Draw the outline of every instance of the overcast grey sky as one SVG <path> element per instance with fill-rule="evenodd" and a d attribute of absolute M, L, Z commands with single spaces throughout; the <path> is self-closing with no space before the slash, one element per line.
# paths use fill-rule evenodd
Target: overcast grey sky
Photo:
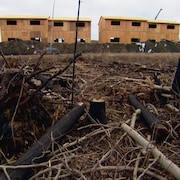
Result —
<path fill-rule="evenodd" d="M 180 0 L 81 0 L 80 13 L 80 17 L 84 17 L 91 18 L 92 22 L 92 31 L 91 33 L 92 39 L 98 39 L 98 23 L 100 16 L 116 16 L 137 17 L 150 19 L 154 19 L 158 12 L 161 8 L 163 9 L 160 13 L 158 17 L 159 20 L 163 20 L 174 21 L 180 22 L 180 9 L 179 11 L 180 4 Z M 7 15 L 45 15 L 52 16 L 53 4 L 54 0 L 0 0 L 0 16 Z M 76 17 L 78 8 L 78 0 L 55 0 L 54 17 Z"/>

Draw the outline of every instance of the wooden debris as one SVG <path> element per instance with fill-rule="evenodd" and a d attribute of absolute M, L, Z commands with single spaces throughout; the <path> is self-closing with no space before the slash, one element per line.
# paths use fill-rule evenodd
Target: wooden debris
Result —
<path fill-rule="evenodd" d="M 137 109 L 141 109 L 141 113 L 143 117 L 144 122 L 146 123 L 148 127 L 152 130 L 156 125 L 158 121 L 157 117 L 153 114 L 148 111 L 146 107 L 141 104 L 136 98 L 134 95 L 130 94 L 128 98 L 131 105 L 132 105 Z"/>
<path fill-rule="evenodd" d="M 169 108 L 171 110 L 178 113 L 179 111 L 180 113 L 179 109 L 178 109 L 172 105 L 170 104 L 166 104 L 165 106 Z"/>
<path fill-rule="evenodd" d="M 133 139 L 145 149 L 148 150 L 150 150 L 155 158 L 157 158 L 157 160 L 162 167 L 173 175 L 175 178 L 180 179 L 180 168 L 174 163 L 167 158 L 162 152 L 158 150 L 156 146 L 155 146 L 150 142 L 148 141 L 144 138 L 138 133 L 125 123 L 121 125 L 121 128 Z"/>
<path fill-rule="evenodd" d="M 16 56 L 9 56 L 6 59 L 11 68 L 8 67 L 1 56 L 1 75 L 7 70 L 7 74 L 12 67 L 18 69 L 14 73 L 24 75 L 26 80 L 23 86 L 19 85 L 24 88 L 21 104 L 15 103 L 13 107 L 18 107 L 13 126 L 15 131 L 15 137 L 16 141 L 22 141 L 27 146 L 21 146 L 17 143 L 18 150 L 16 151 L 12 148 L 13 142 L 6 146 L 9 136 L 7 131 L 0 143 L 1 147 L 0 152 L 0 157 L 2 161 L 0 168 L 0 173 L 5 173 L 8 180 L 10 170 L 17 169 L 25 170 L 28 168 L 33 170 L 31 180 L 40 179 L 133 179 L 157 179 L 161 180 L 170 179 L 175 179 L 171 174 L 160 166 L 158 162 L 159 158 L 154 158 L 149 150 L 145 153 L 145 149 L 135 143 L 132 140 L 121 128 L 121 124 L 132 118 L 131 125 L 140 135 L 149 136 L 149 132 L 142 122 L 138 119 L 142 117 L 138 113 L 142 110 L 136 110 L 136 113 L 132 116 L 132 107 L 128 103 L 128 94 L 137 94 L 137 97 L 141 97 L 142 103 L 147 102 L 154 105 L 158 119 L 162 119 L 169 131 L 169 134 L 164 141 L 156 142 L 157 149 L 178 166 L 180 166 L 179 145 L 180 129 L 179 113 L 167 110 L 165 103 L 173 104 L 180 99 L 169 99 L 160 103 L 161 98 L 161 94 L 174 94 L 171 92 L 153 88 L 156 82 L 154 76 L 155 71 L 148 69 L 150 68 L 158 70 L 157 78 L 161 81 L 158 87 L 171 87 L 171 83 L 173 74 L 179 54 L 150 54 L 146 53 L 140 54 L 125 53 L 115 54 L 82 54 L 80 61 L 76 61 L 76 75 L 74 93 L 75 102 L 87 102 L 94 97 L 97 99 L 102 98 L 106 104 L 106 113 L 108 120 L 107 124 L 95 123 L 82 126 L 82 123 L 77 123 L 75 128 L 63 138 L 63 145 L 56 143 L 53 138 L 50 138 L 52 148 L 43 152 L 48 153 L 42 163 L 36 163 L 28 165 L 11 165 L 15 161 L 28 150 L 36 139 L 40 139 L 47 129 L 68 111 L 69 107 L 69 101 L 71 92 L 71 88 L 64 87 L 64 82 L 59 82 L 62 78 L 67 80 L 68 85 L 71 85 L 72 75 L 71 65 L 62 75 L 61 73 L 66 67 L 72 57 L 72 54 L 65 54 L 49 56 L 44 56 L 34 72 L 34 66 L 37 62 L 37 56 L 21 56 L 20 58 Z M 14 111 L 11 105 L 5 112 L 5 116 L 10 120 Z M 14 75 L 7 82 L 7 89 L 2 87 L 1 83 L 1 90 L 11 90 Z M 39 83 L 36 80 L 33 84 L 32 79 L 37 80 L 40 73 L 48 77 L 44 83 L 41 77 Z M 13 88 L 12 95 L 16 95 L 16 102 L 19 97 L 20 88 Z M 47 84 L 53 82 L 51 89 L 47 88 Z M 142 66 L 147 68 L 137 68 L 136 62 Z M 5 101 L 1 101 L 3 106 L 10 98 Z M 18 62 L 18 67 L 11 66 Z M 31 98 L 27 101 L 23 101 L 26 100 L 27 95 Z M 4 147 L 8 147 L 11 150 L 7 151 Z M 48 113 L 51 116 L 43 116 Z M 33 162 L 37 162 L 38 158 L 36 158 Z M 32 60 L 33 66 L 29 64 Z M 25 133 L 20 134 L 21 130 Z M 60 73 L 57 77 L 57 73 Z M 22 82 L 22 78 L 19 82 Z M 37 91 L 40 86 L 41 88 Z"/>
<path fill-rule="evenodd" d="M 13 164 L 13 166 L 22 165 L 29 165 L 34 163 L 34 160 L 36 164 L 36 160 L 37 158 L 37 163 L 40 156 L 44 153 L 52 146 L 54 146 L 53 142 L 54 143 L 60 141 L 72 128 L 77 122 L 82 115 L 83 115 L 85 106 L 84 104 L 80 104 L 72 109 L 71 111 L 62 118 L 52 127 L 48 130 L 46 134 L 45 134 L 21 157 Z M 23 179 L 27 172 L 27 169 L 11 169 L 6 171 L 8 172 L 10 178 L 17 179 Z M 0 177 L 0 179 L 4 179 L 6 178 L 5 174 L 1 174 Z"/>
<path fill-rule="evenodd" d="M 130 94 L 128 98 L 131 105 L 133 105 L 136 109 L 140 109 L 141 111 L 142 118 L 141 118 L 152 132 L 155 130 L 155 133 L 157 129 L 157 135 L 159 138 L 162 137 L 167 137 L 167 136 L 169 133 L 167 129 L 164 125 L 160 123 L 158 119 L 154 114 L 149 111 L 148 110 L 147 108 L 138 101 L 134 95 Z"/>
<path fill-rule="evenodd" d="M 5 57 L 3 52 L 1 48 L 0 51 L 0 53 L 7 67 L 10 68 L 10 66 L 8 62 Z"/>
<path fill-rule="evenodd" d="M 170 94 L 171 90 L 171 87 L 170 86 L 156 85 L 154 84 L 153 88 L 156 90 L 162 90 L 164 92 L 169 92 Z"/>

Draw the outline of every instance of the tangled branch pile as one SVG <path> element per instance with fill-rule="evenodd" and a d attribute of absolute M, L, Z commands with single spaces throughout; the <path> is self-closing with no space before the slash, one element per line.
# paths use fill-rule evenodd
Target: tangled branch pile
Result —
<path fill-rule="evenodd" d="M 1 150 L 1 173 L 5 173 L 7 178 L 9 177 L 8 170 L 26 169 L 31 167 L 31 173 L 25 175 L 30 179 L 125 179 L 129 178 L 138 179 L 174 179 L 174 175 L 161 165 L 159 156 L 155 157 L 152 150 L 155 146 L 172 162 L 178 167 L 180 167 L 180 143 L 179 138 L 180 134 L 179 113 L 178 107 L 179 101 L 168 88 L 164 88 L 164 86 L 171 86 L 174 74 L 176 70 L 178 57 L 177 55 L 164 55 L 161 57 L 155 54 L 136 55 L 114 54 L 104 54 L 98 55 L 87 54 L 82 56 L 77 60 L 76 67 L 76 75 L 74 91 L 74 98 L 75 103 L 82 102 L 86 104 L 85 113 L 74 127 L 71 132 L 66 135 L 61 142 L 56 141 L 51 136 L 51 147 L 47 150 L 43 151 L 44 156 L 35 158 L 41 160 L 36 163 L 14 166 L 11 164 L 22 155 L 35 142 L 46 132 L 49 127 L 56 123 L 59 118 L 66 114 L 69 109 L 69 102 L 71 98 L 72 71 L 71 66 L 63 73 L 48 81 L 46 80 L 65 68 L 70 60 L 70 55 L 51 56 L 43 57 L 41 64 L 36 63 L 38 57 L 33 58 L 28 56 L 26 60 L 12 58 L 8 59 L 9 69 L 2 59 L 0 96 L 1 106 L 1 130 L 1 138 L 0 142 Z M 138 99 L 149 111 L 155 115 L 158 119 L 166 128 L 168 133 L 164 136 L 160 137 L 154 129 L 149 129 L 142 120 L 141 114 L 140 110 L 136 110 L 128 101 L 128 96 L 131 94 L 135 95 Z M 86 119 L 88 115 L 89 103 L 93 98 L 102 99 L 106 102 L 106 115 L 108 120 L 108 124 L 87 124 Z M 153 148 L 142 146 L 122 128 L 124 124 L 128 125 L 151 144 L 153 144 Z"/>

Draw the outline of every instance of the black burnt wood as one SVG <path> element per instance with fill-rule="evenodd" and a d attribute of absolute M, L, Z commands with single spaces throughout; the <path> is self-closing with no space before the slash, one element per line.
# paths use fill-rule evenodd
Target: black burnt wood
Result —
<path fill-rule="evenodd" d="M 163 123 L 163 121 L 159 121 L 157 117 L 152 113 L 142 104 L 138 101 L 134 95 L 130 94 L 128 98 L 131 105 L 133 105 L 136 109 L 140 109 L 141 111 L 141 115 L 140 117 L 142 121 L 146 124 L 152 133 L 155 133 L 156 131 L 156 141 L 162 141 L 169 135 L 169 131 Z"/>
<path fill-rule="evenodd" d="M 39 157 L 42 156 L 43 152 L 45 152 L 51 147 L 52 143 L 52 137 L 54 141 L 58 141 L 58 142 L 63 139 L 63 138 L 73 127 L 78 121 L 80 117 L 84 114 L 85 110 L 84 112 L 85 105 L 83 103 L 82 105 L 78 105 L 76 106 L 68 113 L 63 117 L 57 121 L 57 123 L 48 130 L 46 134 L 45 134 L 40 138 L 38 142 L 37 142 L 21 157 L 14 163 L 12 164 L 13 166 L 22 165 L 30 165 L 34 163 L 33 161 L 34 159 Z M 18 168 L 20 169 L 7 169 L 7 172 L 12 180 L 15 179 L 15 180 L 18 179 L 18 180 L 27 178 L 26 175 L 28 173 L 29 169 L 22 169 Z M 1 173 L 0 175 L 0 179 L 4 179 L 3 180 L 7 179 L 4 173 Z"/>

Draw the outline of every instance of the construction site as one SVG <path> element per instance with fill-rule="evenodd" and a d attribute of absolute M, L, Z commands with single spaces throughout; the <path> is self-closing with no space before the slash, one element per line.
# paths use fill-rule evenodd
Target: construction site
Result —
<path fill-rule="evenodd" d="M 179 24 L 173 22 L 128 18 L 102 16 L 99 21 L 100 33 L 98 42 L 91 42 L 91 20 L 87 18 L 79 18 L 79 12 L 77 18 L 53 18 L 53 22 L 49 17 L 0 17 L 1 36 L 0 53 L 0 180 L 40 180 L 44 179 L 53 180 L 97 180 L 118 180 L 122 179 L 145 180 L 180 180 L 180 64 L 180 47 L 177 39 Z M 56 53 L 48 53 L 47 48 L 56 48 Z"/>

